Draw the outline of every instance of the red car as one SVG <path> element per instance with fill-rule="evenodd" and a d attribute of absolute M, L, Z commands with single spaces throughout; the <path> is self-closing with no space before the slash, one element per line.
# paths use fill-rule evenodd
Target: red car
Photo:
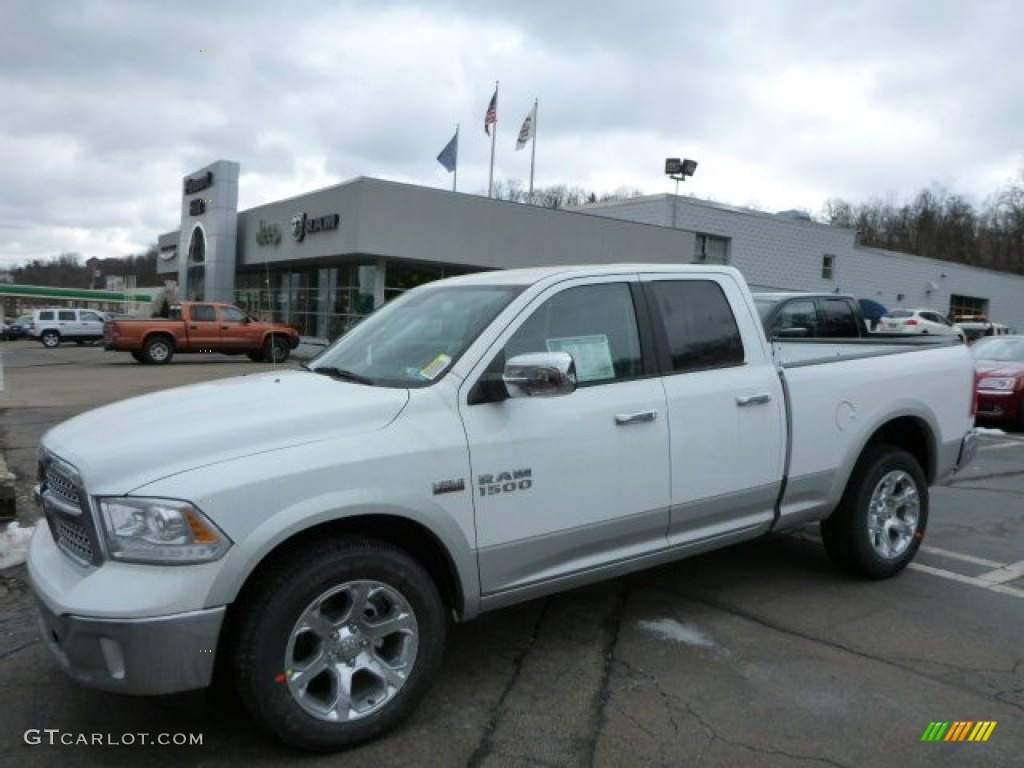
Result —
<path fill-rule="evenodd" d="M 1024 430 L 1024 335 L 1006 335 L 980 338 L 971 348 L 976 360 L 976 389 L 978 401 L 977 416 L 979 421 L 992 422 Z"/>

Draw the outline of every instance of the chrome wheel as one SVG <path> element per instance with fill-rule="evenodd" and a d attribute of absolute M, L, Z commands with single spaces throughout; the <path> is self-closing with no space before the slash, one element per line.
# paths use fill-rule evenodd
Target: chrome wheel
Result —
<path fill-rule="evenodd" d="M 419 643 L 419 630 L 416 617 L 405 597 L 395 588 L 378 581 L 360 580 L 348 582 L 324 592 L 307 606 L 290 632 L 284 663 L 288 691 L 303 710 L 321 720 L 335 722 L 359 720 L 383 708 L 401 691 L 415 665 Z"/>
<path fill-rule="evenodd" d="M 867 522 L 870 544 L 878 555 L 887 559 L 899 558 L 906 552 L 913 540 L 918 524 L 920 509 L 920 502 L 917 484 L 908 472 L 901 470 L 893 470 L 884 475 L 875 487 L 870 499 Z"/>

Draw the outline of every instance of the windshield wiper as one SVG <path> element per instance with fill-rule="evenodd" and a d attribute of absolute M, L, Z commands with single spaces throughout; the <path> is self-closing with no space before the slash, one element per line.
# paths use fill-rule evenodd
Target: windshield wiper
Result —
<path fill-rule="evenodd" d="M 331 366 L 325 366 L 312 368 L 303 363 L 302 367 L 315 373 L 326 375 L 342 380 L 349 381 L 369 386 L 374 386 L 375 382 L 369 378 L 345 369 Z"/>

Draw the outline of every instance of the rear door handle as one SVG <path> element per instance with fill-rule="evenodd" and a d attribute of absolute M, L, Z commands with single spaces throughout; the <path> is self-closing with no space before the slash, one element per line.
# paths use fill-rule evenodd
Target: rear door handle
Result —
<path fill-rule="evenodd" d="M 760 404 L 766 404 L 770 402 L 772 398 L 771 394 L 767 393 L 752 394 L 754 395 L 738 396 L 736 399 L 737 405 L 741 407 Z"/>
<path fill-rule="evenodd" d="M 656 420 L 656 411 L 641 411 L 643 412 L 624 413 L 615 415 L 615 422 L 618 426 L 650 422 Z"/>

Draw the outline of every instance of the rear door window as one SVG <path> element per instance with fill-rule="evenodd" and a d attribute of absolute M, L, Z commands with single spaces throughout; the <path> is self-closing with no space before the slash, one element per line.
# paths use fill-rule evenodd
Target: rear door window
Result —
<path fill-rule="evenodd" d="M 216 322 L 216 317 L 215 308 L 210 305 L 193 305 L 190 309 L 190 320 L 198 322 Z"/>
<path fill-rule="evenodd" d="M 668 280 L 652 282 L 651 287 L 668 343 L 672 373 L 740 365 L 744 363 L 745 355 L 739 329 L 727 298 L 719 285 L 711 280 Z"/>
<path fill-rule="evenodd" d="M 838 337 L 855 338 L 861 336 L 861 330 L 859 326 L 857 316 L 849 302 L 842 299 L 826 299 L 821 300 L 821 306 L 824 323 L 824 335 L 830 337 Z"/>
<path fill-rule="evenodd" d="M 73 322 L 77 320 L 75 310 L 59 310 L 58 313 L 58 321 L 69 321 Z"/>

